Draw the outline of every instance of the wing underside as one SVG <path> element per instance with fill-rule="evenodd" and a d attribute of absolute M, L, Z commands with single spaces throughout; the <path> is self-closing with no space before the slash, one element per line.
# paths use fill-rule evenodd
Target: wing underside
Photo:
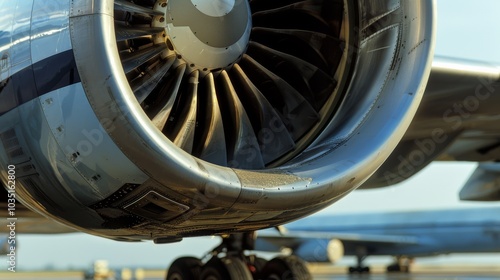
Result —
<path fill-rule="evenodd" d="M 361 187 L 366 189 L 391 185 L 398 183 L 407 179 L 435 160 L 450 161 L 496 162 L 500 160 L 500 117 L 499 113 L 500 101 L 500 66 L 483 63 L 445 58 L 435 58 L 427 87 L 418 111 L 403 139 L 388 159 L 376 173 Z"/>

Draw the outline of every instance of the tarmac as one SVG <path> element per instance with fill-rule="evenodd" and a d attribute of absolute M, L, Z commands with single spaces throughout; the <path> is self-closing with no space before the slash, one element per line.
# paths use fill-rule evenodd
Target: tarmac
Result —
<path fill-rule="evenodd" d="M 385 266 L 371 266 L 371 274 L 365 274 L 361 275 L 357 274 L 346 274 L 347 267 L 337 267 L 326 265 L 310 265 L 309 268 L 315 280 L 402 280 L 487 280 L 500 280 L 500 263 L 498 266 L 488 265 L 482 265 L 474 266 L 457 264 L 455 265 L 413 265 L 411 273 L 385 273 Z"/>
<path fill-rule="evenodd" d="M 314 280 L 500 280 L 500 264 L 497 266 L 468 266 L 464 265 L 442 266 L 434 266 L 430 265 L 422 266 L 414 266 L 411 273 L 394 273 L 388 274 L 384 272 L 384 267 L 372 267 L 372 274 L 352 275 L 346 274 L 346 267 L 337 267 L 329 265 L 310 265 L 309 268 L 313 276 Z M 19 272 L 14 273 L 3 270 L 0 274 L 0 279 L 26 279 L 49 280 L 79 280 L 84 279 L 84 272 L 80 271 L 71 271 L 53 272 L 41 271 Z M 157 280 L 164 279 L 165 275 L 165 271 L 161 270 L 144 270 L 144 278 L 140 278 L 142 280 Z M 132 280 L 140 280 L 137 278 L 126 278 Z M 126 279 L 118 277 L 113 279 Z"/>

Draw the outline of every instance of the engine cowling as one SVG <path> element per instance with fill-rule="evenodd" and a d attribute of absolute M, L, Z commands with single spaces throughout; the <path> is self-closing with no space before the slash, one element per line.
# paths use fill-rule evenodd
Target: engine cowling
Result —
<path fill-rule="evenodd" d="M 305 261 L 313 263 L 329 263 L 334 264 L 340 260 L 344 255 L 344 248 L 343 244 L 340 240 L 336 239 L 312 239 L 304 242 L 296 249 L 292 252 L 296 255 Z"/>
<path fill-rule="evenodd" d="M 385 160 L 400 140 L 416 110 L 426 84 L 433 52 L 435 1 L 348 1 L 336 0 L 300 1 L 292 0 L 212 1 L 150 0 L 125 1 L 119 0 L 30 1 L 33 5 L 15 6 L 20 0 L 8 5 L 7 9 L 24 20 L 1 23 L 17 27 L 0 36 L 11 39 L 2 46 L 2 86 L 0 94 L 0 156 L 2 181 L 8 182 L 8 166 L 16 168 L 18 198 L 33 210 L 83 231 L 119 240 L 153 239 L 158 242 L 175 241 L 182 237 L 255 230 L 287 222 L 315 212 L 333 203 L 363 183 Z"/>

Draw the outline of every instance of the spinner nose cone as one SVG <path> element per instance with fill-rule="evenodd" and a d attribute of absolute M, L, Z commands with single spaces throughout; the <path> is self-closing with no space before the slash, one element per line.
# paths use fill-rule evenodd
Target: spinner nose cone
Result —
<path fill-rule="evenodd" d="M 212 1 L 200 0 L 183 1 L 181 0 L 172 0 L 168 2 L 167 11 L 167 24 L 166 31 L 169 39 L 176 52 L 187 60 L 186 61 L 198 68 L 215 69 L 228 67 L 238 60 L 246 50 L 249 40 L 251 28 L 251 14 L 248 1 L 224 0 L 216 0 Z"/>
<path fill-rule="evenodd" d="M 201 12 L 209 16 L 216 17 L 223 17 L 228 14 L 232 11 L 235 5 L 236 0 L 213 0 L 209 1 L 205 0 L 191 0 L 192 4 Z"/>

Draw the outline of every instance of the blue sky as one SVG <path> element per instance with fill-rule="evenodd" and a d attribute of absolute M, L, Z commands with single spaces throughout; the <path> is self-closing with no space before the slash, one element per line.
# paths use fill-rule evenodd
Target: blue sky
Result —
<path fill-rule="evenodd" d="M 42 269 L 49 266 L 57 268 L 80 267 L 87 267 L 96 259 L 107 259 L 112 267 L 166 267 L 177 256 L 188 254 L 200 257 L 218 243 L 218 239 L 209 237 L 188 239 L 178 244 L 164 245 L 155 245 L 150 242 L 135 244 L 121 243 L 83 234 L 57 235 L 48 236 L 26 235 L 18 234 L 19 247 L 18 252 L 18 269 Z M 355 192 L 322 212 L 325 213 L 337 213 L 394 210 L 439 208 L 452 207 L 468 207 L 478 203 L 462 203 L 458 201 L 458 192 L 474 169 L 476 164 L 466 163 L 434 163 L 423 171 L 409 180 L 399 185 L 379 190 L 361 191 Z M 500 20 L 497 15 L 500 10 L 500 0 L 438 0 L 438 29 L 436 54 L 445 56 L 480 60 L 500 65 L 500 53 L 497 48 L 500 44 Z"/>

